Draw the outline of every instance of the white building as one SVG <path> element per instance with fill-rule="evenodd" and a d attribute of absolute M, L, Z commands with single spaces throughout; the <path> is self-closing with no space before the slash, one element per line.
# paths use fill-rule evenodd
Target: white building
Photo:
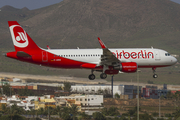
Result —
<path fill-rule="evenodd" d="M 22 82 L 22 80 L 18 78 L 13 78 L 13 80 L 12 78 L 13 82 Z"/>
<path fill-rule="evenodd" d="M 36 96 L 27 96 L 27 98 L 25 98 L 25 100 L 30 102 L 31 101 L 37 101 L 38 99 L 38 97 Z"/>
<path fill-rule="evenodd" d="M 68 100 L 73 100 L 80 101 L 83 106 L 102 106 L 103 100 L 103 95 L 72 95 L 70 96 L 62 96 L 54 98 L 57 99 L 63 100 L 62 101 L 67 99 Z"/>
<path fill-rule="evenodd" d="M 34 109 L 34 104 L 31 103 L 31 101 L 22 100 L 22 101 L 17 97 L 19 96 L 13 95 L 12 97 L 8 97 L 7 100 L 7 105 L 10 106 L 15 105 L 15 104 L 19 107 L 21 107 L 25 110 L 29 110 Z"/>
<path fill-rule="evenodd" d="M 105 91 L 106 89 L 110 94 L 111 92 L 111 85 L 72 85 L 71 87 L 72 91 L 71 92 L 87 93 L 98 93 L 99 90 L 101 90 Z M 124 85 L 114 85 L 113 88 L 113 94 L 114 96 L 117 92 L 120 96 L 122 94 L 123 96 L 124 92 Z"/>

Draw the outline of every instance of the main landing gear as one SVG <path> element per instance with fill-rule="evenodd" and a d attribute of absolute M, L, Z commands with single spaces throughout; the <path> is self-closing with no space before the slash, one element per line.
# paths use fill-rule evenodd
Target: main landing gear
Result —
<path fill-rule="evenodd" d="M 94 80 L 95 79 L 95 75 L 94 74 L 90 74 L 88 78 L 90 79 L 88 80 Z"/>
<path fill-rule="evenodd" d="M 92 70 L 91 73 L 88 78 L 90 79 L 88 80 L 94 80 L 95 79 L 95 75 L 93 74 L 94 70 Z"/>
<path fill-rule="evenodd" d="M 94 80 L 95 79 L 95 75 L 93 74 L 94 70 L 92 70 L 92 73 L 88 76 L 89 80 Z M 106 79 L 107 78 L 107 74 L 103 73 L 101 73 L 100 76 L 101 79 Z"/>
<path fill-rule="evenodd" d="M 103 73 L 101 73 L 100 76 L 101 79 L 103 79 L 107 78 L 107 74 Z"/>
<path fill-rule="evenodd" d="M 154 74 L 153 77 L 153 78 L 157 78 L 158 76 L 156 73 L 155 75 L 156 69 L 154 66 L 152 69 Z"/>

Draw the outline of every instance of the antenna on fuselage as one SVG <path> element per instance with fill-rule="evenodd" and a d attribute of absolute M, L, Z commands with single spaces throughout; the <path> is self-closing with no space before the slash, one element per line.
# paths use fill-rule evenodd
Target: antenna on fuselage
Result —
<path fill-rule="evenodd" d="M 151 46 L 151 49 L 153 49 L 153 46 Z"/>

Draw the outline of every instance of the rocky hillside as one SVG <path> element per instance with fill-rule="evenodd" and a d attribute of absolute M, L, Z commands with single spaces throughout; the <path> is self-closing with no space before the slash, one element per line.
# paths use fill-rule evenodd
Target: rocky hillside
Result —
<path fill-rule="evenodd" d="M 171 0 L 127 0 L 129 1 L 121 0 L 77 0 L 64 0 L 64 1 L 54 5 L 39 9 L 30 11 L 27 9 L 16 9 L 9 6 L 6 6 L 1 9 L 0 17 L 1 25 L 0 31 L 3 31 L 9 35 L 0 33 L 4 39 L 9 41 L 2 47 L 6 47 L 9 43 L 11 39 L 9 34 L 7 22 L 9 20 L 16 20 L 21 23 L 21 24 L 32 37 L 40 46 L 45 47 L 47 44 L 55 48 L 75 48 L 78 46 L 81 48 L 88 48 L 99 47 L 97 40 L 98 36 L 102 38 L 108 47 L 148 47 L 152 46 L 160 48 L 168 48 L 175 47 L 179 49 L 178 45 L 180 45 L 178 41 L 180 26 L 180 5 L 170 1 Z M 5 40 L 0 39 L 1 42 Z"/>

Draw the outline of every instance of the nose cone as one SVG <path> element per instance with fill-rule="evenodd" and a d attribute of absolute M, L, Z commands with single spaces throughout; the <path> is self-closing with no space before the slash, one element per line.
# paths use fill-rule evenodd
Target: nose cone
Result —
<path fill-rule="evenodd" d="M 176 58 L 172 56 L 171 61 L 172 65 L 177 63 L 177 59 Z"/>

